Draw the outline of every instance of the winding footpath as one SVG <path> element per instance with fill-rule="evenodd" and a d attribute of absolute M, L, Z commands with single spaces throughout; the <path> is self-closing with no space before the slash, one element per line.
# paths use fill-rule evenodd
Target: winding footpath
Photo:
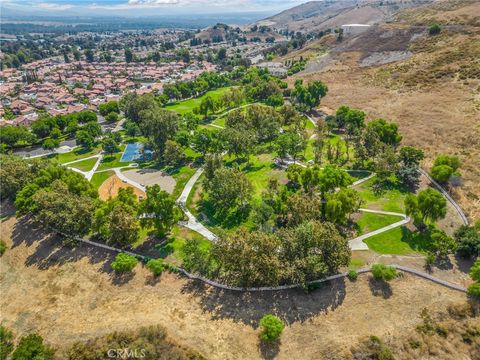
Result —
<path fill-rule="evenodd" d="M 181 194 L 177 200 L 177 203 L 187 217 L 188 221 L 180 221 L 179 224 L 191 230 L 195 231 L 211 241 L 216 241 L 217 236 L 208 229 L 201 223 L 197 220 L 195 216 L 188 210 L 187 205 L 187 201 L 190 194 L 195 184 L 203 173 L 203 168 L 199 168 L 195 173 L 189 180 L 186 185 Z"/>
<path fill-rule="evenodd" d="M 189 273 L 189 272 L 182 268 L 177 267 L 173 270 L 183 275 L 192 280 L 198 280 L 211 286 L 219 289 L 231 291 L 244 292 L 278 291 L 298 288 L 300 285 L 286 285 L 274 287 L 260 287 L 244 288 L 231 286 L 214 281 L 196 274 Z M 448 288 L 454 290 L 466 293 L 467 289 L 462 286 L 433 276 L 427 273 L 411 268 L 395 264 L 390 266 L 392 266 L 401 271 L 406 272 L 430 281 Z M 78 241 L 85 244 L 97 247 L 117 253 L 125 253 L 138 258 L 144 261 L 148 261 L 150 258 L 146 256 L 133 252 L 113 247 L 81 238 L 77 238 Z M 308 282 L 308 284 L 318 284 L 327 282 L 348 277 L 348 272 L 333 275 L 320 279 Z M 359 274 L 363 274 L 371 272 L 371 268 L 363 268 L 356 271 Z"/>

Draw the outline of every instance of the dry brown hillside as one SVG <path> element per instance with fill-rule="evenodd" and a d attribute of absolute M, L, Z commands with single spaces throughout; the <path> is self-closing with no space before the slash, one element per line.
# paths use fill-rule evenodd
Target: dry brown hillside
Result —
<path fill-rule="evenodd" d="M 13 217 L 0 223 L 0 235 L 9 247 L 0 262 L 0 322 L 10 328 L 19 336 L 29 332 L 38 332 L 51 344 L 57 348 L 57 359 L 64 359 L 66 350 L 76 342 L 100 337 L 114 331 L 125 331 L 132 333 L 140 327 L 158 325 L 163 326 L 177 345 L 194 350 L 209 359 L 350 359 L 353 353 L 359 354 L 369 350 L 362 347 L 363 339 L 373 334 L 387 342 L 399 359 L 416 359 L 420 355 L 435 351 L 438 359 L 461 358 L 475 358 L 478 354 L 478 336 L 472 335 L 471 342 L 462 340 L 462 334 L 478 325 L 478 319 L 468 314 L 465 294 L 410 275 L 401 276 L 388 285 L 374 281 L 370 275 L 361 275 L 355 283 L 345 279 L 332 282 L 322 288 L 308 294 L 300 290 L 258 293 L 243 293 L 220 291 L 185 279 L 176 275 L 165 273 L 157 280 L 142 266 L 138 266 L 132 275 L 119 277 L 109 270 L 113 254 L 98 249 L 82 246 L 72 248 L 61 245 L 58 238 L 45 235 L 25 219 L 18 221 Z M 424 308 L 433 316 L 440 312 L 445 313 L 452 307 L 466 314 L 460 321 L 448 320 L 448 340 L 435 333 L 422 334 L 415 331 L 415 327 L 423 322 L 421 313 Z M 257 322 L 266 313 L 278 314 L 287 323 L 281 343 L 273 346 L 259 346 Z M 421 343 L 415 350 L 408 347 L 410 337 Z"/>
<path fill-rule="evenodd" d="M 443 1 L 425 8 L 407 10 L 398 14 L 394 21 L 374 27 L 359 36 L 347 36 L 340 44 L 332 37 L 318 41 L 312 45 L 312 49 L 303 49 L 311 58 L 304 72 L 296 75 L 307 79 L 321 79 L 329 85 L 329 92 L 322 104 L 332 109 L 344 104 L 360 108 L 367 112 L 370 119 L 381 117 L 398 122 L 404 137 L 403 144 L 421 147 L 426 151 L 427 157 L 423 165 L 427 170 L 436 156 L 441 153 L 455 154 L 461 158 L 463 165 L 461 169 L 464 184 L 451 190 L 472 221 L 480 219 L 480 18 L 480 1 Z M 434 36 L 428 35 L 428 25 L 434 22 L 442 24 L 441 34 Z M 330 50 L 326 53 L 315 50 L 323 42 Z"/>
<path fill-rule="evenodd" d="M 400 9 L 416 8 L 432 2 L 431 0 L 395 0 L 391 1 L 371 0 L 339 0 L 333 1 L 312 1 L 301 4 L 266 19 L 256 22 L 260 25 L 266 25 L 278 30 L 288 29 L 289 31 L 316 32 L 322 30 L 337 28 L 345 24 L 357 23 L 366 24 L 374 24 L 388 19 L 396 12 Z"/>

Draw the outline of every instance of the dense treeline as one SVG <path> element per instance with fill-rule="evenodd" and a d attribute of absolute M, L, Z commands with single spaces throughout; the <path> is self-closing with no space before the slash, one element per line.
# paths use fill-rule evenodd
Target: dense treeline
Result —
<path fill-rule="evenodd" d="M 30 127 L 7 125 L 1 127 L 0 132 L 0 142 L 1 150 L 4 152 L 17 146 L 27 146 L 39 143 L 46 149 L 52 149 L 58 147 L 62 137 L 76 135 L 82 144 L 82 134 L 89 133 L 88 140 L 84 142 L 92 143 L 94 137 L 100 135 L 101 131 L 97 121 L 97 116 L 95 112 L 86 110 L 81 112 L 64 115 L 51 116 L 44 114 L 39 117 Z"/>
<path fill-rule="evenodd" d="M 99 240 L 111 245 L 119 247 L 130 247 L 139 237 L 140 226 L 154 230 L 159 237 L 164 236 L 180 218 L 180 212 L 171 196 L 157 186 L 147 187 L 147 198 L 139 202 L 133 192 L 132 188 L 120 189 L 117 197 L 104 201 L 99 200 L 97 191 L 84 176 L 63 166 L 44 159 L 23 160 L 15 156 L 7 155 L 0 155 L 0 200 L 8 199 L 15 202 L 18 215 L 30 215 L 45 228 L 59 233 L 68 239 L 74 239 L 91 234 Z M 149 214 L 147 218 L 138 219 L 144 213 Z"/>

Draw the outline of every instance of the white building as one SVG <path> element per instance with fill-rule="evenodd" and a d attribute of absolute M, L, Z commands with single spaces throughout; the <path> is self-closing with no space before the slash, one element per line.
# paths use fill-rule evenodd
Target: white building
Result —
<path fill-rule="evenodd" d="M 346 24 L 341 26 L 344 32 L 344 34 L 352 34 L 352 35 L 361 33 L 369 29 L 370 25 L 364 24 Z"/>

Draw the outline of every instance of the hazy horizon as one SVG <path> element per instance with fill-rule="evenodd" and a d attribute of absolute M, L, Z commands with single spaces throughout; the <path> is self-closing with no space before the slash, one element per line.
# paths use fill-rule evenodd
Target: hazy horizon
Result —
<path fill-rule="evenodd" d="M 48 17 L 52 18 L 85 17 L 89 18 L 102 17 L 157 18 L 176 16 L 195 16 L 241 14 L 264 16 L 278 12 L 305 2 L 305 0 L 238 0 L 234 1 L 222 0 L 96 0 L 59 0 L 55 1 L 29 0 L 2 0 L 1 9 L 1 17 L 5 19 L 15 17 L 20 19 L 28 17 L 33 18 L 43 18 Z"/>

